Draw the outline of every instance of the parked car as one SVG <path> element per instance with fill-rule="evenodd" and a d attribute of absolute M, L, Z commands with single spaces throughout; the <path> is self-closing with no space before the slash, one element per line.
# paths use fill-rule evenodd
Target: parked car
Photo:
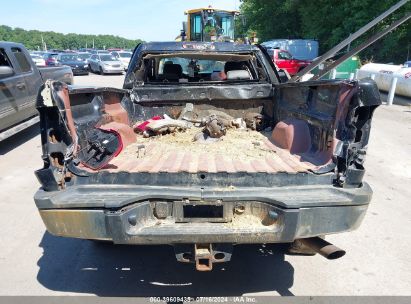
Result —
<path fill-rule="evenodd" d="M 88 66 L 85 62 L 81 60 L 77 54 L 73 53 L 60 53 L 57 57 L 56 59 L 59 65 L 66 65 L 70 67 L 72 69 L 73 75 L 88 75 L 89 73 Z"/>
<path fill-rule="evenodd" d="M 79 52 L 77 53 L 79 58 L 79 59 L 87 64 L 88 64 L 88 61 L 92 54 L 88 52 Z"/>
<path fill-rule="evenodd" d="M 89 52 L 92 54 L 110 54 L 110 52 L 106 50 L 93 50 Z"/>
<path fill-rule="evenodd" d="M 35 54 L 31 53 L 30 52 L 30 56 L 35 64 L 37 65 L 35 66 L 46 66 L 46 64 L 44 58 L 40 55 Z"/>
<path fill-rule="evenodd" d="M 89 59 L 88 65 L 91 72 L 97 72 L 103 75 L 104 74 L 122 73 L 124 69 L 123 64 L 113 56 L 110 54 L 93 54 Z"/>
<path fill-rule="evenodd" d="M 43 57 L 43 55 L 47 52 L 43 51 L 30 51 L 30 54 L 33 54 L 38 55 L 42 57 Z"/>
<path fill-rule="evenodd" d="M 120 51 L 112 51 L 111 53 L 115 58 L 123 63 L 124 69 L 124 70 L 128 71 L 127 70 L 132 54 L 132 52 Z"/>
<path fill-rule="evenodd" d="M 71 69 L 65 66 L 57 67 L 37 67 L 34 63 L 29 54 L 23 45 L 17 43 L 0 41 L 0 141 L 5 139 L 38 122 L 39 118 L 35 105 L 38 92 L 40 88 L 46 80 L 59 80 L 68 84 L 73 84 L 73 75 Z"/>
<path fill-rule="evenodd" d="M 411 68 L 411 61 L 407 61 L 404 63 L 404 67 L 409 68 Z"/>
<path fill-rule="evenodd" d="M 295 59 L 288 51 L 274 48 L 274 49 L 269 48 L 267 51 L 273 61 L 279 69 L 285 70 L 292 76 L 296 74 L 305 67 L 309 65 L 312 61 L 301 60 Z"/>
<path fill-rule="evenodd" d="M 317 40 L 307 39 L 271 39 L 273 40 L 266 41 L 261 44 L 268 49 L 273 49 L 275 48 L 287 51 L 295 58 L 301 60 L 313 60 L 318 57 L 319 53 L 319 44 Z"/>
<path fill-rule="evenodd" d="M 80 48 L 79 47 L 78 52 L 89 53 L 90 53 L 95 50 L 91 48 Z"/>
<path fill-rule="evenodd" d="M 48 52 L 43 54 L 43 58 L 45 61 L 46 66 L 55 66 L 57 65 L 57 61 L 56 59 L 59 53 L 53 52 Z"/>
<path fill-rule="evenodd" d="M 123 51 L 123 49 L 121 48 L 109 48 L 106 50 L 110 52 L 117 51 Z"/>
<path fill-rule="evenodd" d="M 39 96 L 52 92 L 52 101 L 39 99 L 38 104 L 41 120 L 43 167 L 35 172 L 41 186 L 34 198 L 46 229 L 53 235 L 94 240 L 105 240 L 120 244 L 173 244 L 177 261 L 195 264 L 199 271 L 211 270 L 214 263 L 230 261 L 234 244 L 255 243 L 289 243 L 294 253 L 319 253 L 331 259 L 340 258 L 345 252 L 322 239 L 323 235 L 345 232 L 358 228 L 364 217 L 372 196 L 371 187 L 362 179 L 365 175 L 364 162 L 374 110 L 381 104 L 378 88 L 373 80 L 326 80 L 307 82 L 281 83 L 270 57 L 260 46 L 229 43 L 177 42 L 142 43 L 137 48 L 125 77 L 123 89 L 102 87 L 84 88 L 53 82 Z M 51 134 L 61 134 L 58 139 Z"/>

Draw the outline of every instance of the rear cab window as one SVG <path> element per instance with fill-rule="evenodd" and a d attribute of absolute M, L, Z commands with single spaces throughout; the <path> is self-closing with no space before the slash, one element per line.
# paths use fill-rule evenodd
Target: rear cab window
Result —
<path fill-rule="evenodd" d="M 10 60 L 9 59 L 4 49 L 2 48 L 0 48 L 0 66 L 7 66 L 13 68 L 13 67 Z"/>
<path fill-rule="evenodd" d="M 25 54 L 20 48 L 14 47 L 10 49 L 11 50 L 16 60 L 20 67 L 21 72 L 26 73 L 31 71 L 32 69 L 31 65 L 27 58 Z"/>
<path fill-rule="evenodd" d="M 156 54 L 147 54 L 143 59 L 144 64 L 141 66 L 146 70 L 144 82 L 149 84 L 166 83 L 182 83 L 237 82 L 257 82 L 266 80 L 268 76 L 261 68 L 261 62 L 251 53 L 234 53 L 230 54 L 224 53 L 220 53 L 202 54 L 196 53 Z"/>

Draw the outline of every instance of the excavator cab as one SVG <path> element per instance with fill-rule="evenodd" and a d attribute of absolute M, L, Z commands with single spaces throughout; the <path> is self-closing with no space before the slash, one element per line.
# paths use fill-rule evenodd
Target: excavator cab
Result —
<path fill-rule="evenodd" d="M 213 41 L 228 42 L 234 42 L 234 27 L 235 29 L 234 21 L 235 17 L 239 15 L 239 11 L 231 11 L 215 9 L 210 6 L 207 8 L 202 8 L 189 10 L 184 13 L 187 15 L 187 21 L 183 23 L 183 29 L 180 36 L 177 39 L 181 41 L 194 41 L 215 42 Z"/>

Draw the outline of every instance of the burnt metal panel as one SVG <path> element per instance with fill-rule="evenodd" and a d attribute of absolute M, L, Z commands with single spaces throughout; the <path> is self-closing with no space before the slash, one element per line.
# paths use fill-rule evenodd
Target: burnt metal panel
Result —
<path fill-rule="evenodd" d="M 73 208 L 119 208 L 135 202 L 148 200 L 175 201 L 187 199 L 191 201 L 215 201 L 220 200 L 224 202 L 233 201 L 257 201 L 290 209 L 309 207 L 332 206 L 366 205 L 371 201 L 372 192 L 368 184 L 364 183 L 362 187 L 356 188 L 339 188 L 331 186 L 312 185 L 298 186 L 280 186 L 254 187 L 250 186 L 238 187 L 230 186 L 226 187 L 218 186 L 197 186 L 187 187 L 187 185 L 163 186 L 113 185 L 106 184 L 94 185 L 73 186 L 61 191 L 46 191 L 42 189 L 38 190 L 35 196 L 35 201 L 38 209 Z"/>

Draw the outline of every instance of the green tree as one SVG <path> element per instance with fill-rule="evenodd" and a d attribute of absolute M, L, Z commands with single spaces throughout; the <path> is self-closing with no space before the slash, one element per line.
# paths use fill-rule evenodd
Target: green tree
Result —
<path fill-rule="evenodd" d="M 32 50 L 42 49 L 41 35 L 43 37 L 48 49 L 75 49 L 87 47 L 91 48 L 94 40 L 96 48 L 103 48 L 104 46 L 107 48 L 122 48 L 133 49 L 137 44 L 143 41 L 139 39 L 133 40 L 111 35 L 87 35 L 71 33 L 67 34 L 58 33 L 50 31 L 45 32 L 34 30 L 29 30 L 29 31 L 19 28 L 13 28 L 4 25 L 0 25 L 0 41 L 10 41 L 22 43 L 29 49 Z"/>
<path fill-rule="evenodd" d="M 278 38 L 294 38 L 317 39 L 320 44 L 320 51 L 323 52 L 331 48 L 396 3 L 399 0 L 319 0 L 315 1 L 309 0 L 287 0 L 283 1 L 275 0 L 266 1 L 262 0 L 243 0 L 240 8 L 242 14 L 247 21 L 242 31 L 245 32 L 249 29 L 256 30 L 261 41 Z M 409 21 L 364 51 L 359 55 L 366 60 L 372 58 L 376 61 L 400 63 L 406 61 L 411 39 L 411 26 Z M 395 13 L 388 17 L 370 32 L 353 44 L 356 45 L 377 31 L 403 16 L 407 12 L 411 12 L 411 3 L 409 3 Z"/>
<path fill-rule="evenodd" d="M 259 38 L 263 40 L 267 40 L 274 37 L 285 38 L 292 38 L 299 37 L 300 33 L 300 19 L 298 13 L 298 0 L 272 0 L 268 1 L 264 0 L 243 0 L 240 8 L 244 19 L 245 19 L 245 26 L 247 29 L 243 32 L 247 32 L 248 29 L 258 32 Z"/>

